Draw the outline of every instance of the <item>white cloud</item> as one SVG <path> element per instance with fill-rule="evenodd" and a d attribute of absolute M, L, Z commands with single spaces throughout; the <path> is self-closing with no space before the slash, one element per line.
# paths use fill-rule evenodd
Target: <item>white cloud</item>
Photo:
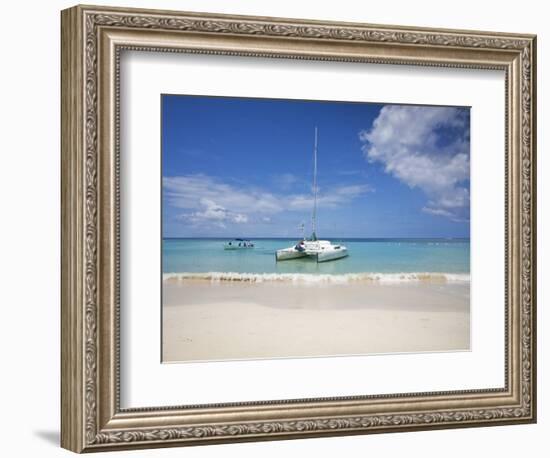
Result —
<path fill-rule="evenodd" d="M 233 217 L 233 221 L 236 223 L 247 223 L 248 221 L 248 216 L 243 214 L 235 214 Z"/>
<path fill-rule="evenodd" d="M 343 205 L 368 192 L 372 191 L 372 188 L 368 185 L 349 185 L 345 186 L 339 186 L 334 188 L 327 192 L 319 193 L 317 201 L 318 202 L 318 206 L 332 208 Z M 310 195 L 293 195 L 288 200 L 288 205 L 290 209 L 299 210 L 311 209 L 313 205 L 313 197 Z"/>
<path fill-rule="evenodd" d="M 421 189 L 429 199 L 428 204 L 423 210 L 428 213 L 447 217 L 456 221 L 468 220 L 469 198 L 469 188 L 464 183 L 469 177 L 470 170 L 469 149 L 469 126 L 465 110 L 447 107 L 389 106 L 385 106 L 375 120 L 371 129 L 360 133 L 360 139 L 364 142 L 363 149 L 366 158 L 371 162 L 379 162 L 385 166 L 385 171 L 411 187 Z M 452 133 L 453 142 L 445 144 L 441 128 Z"/>
<path fill-rule="evenodd" d="M 184 209 L 194 209 L 206 207 L 205 202 L 209 201 L 217 205 L 235 212 L 274 213 L 282 210 L 280 200 L 269 192 L 264 192 L 260 190 L 240 189 L 205 175 L 199 174 L 163 178 L 163 185 L 168 204 L 174 207 Z"/>
<path fill-rule="evenodd" d="M 310 211 L 313 204 L 313 199 L 311 195 L 292 194 L 278 194 L 254 187 L 237 187 L 206 175 L 198 174 L 163 178 L 164 196 L 168 205 L 185 211 L 179 216 L 184 220 L 197 225 L 210 224 L 219 227 L 224 227 L 228 223 L 242 224 L 254 221 L 270 222 L 272 215 L 288 210 L 293 211 Z M 371 189 L 368 185 L 345 185 L 328 189 L 318 195 L 318 206 L 333 208 L 350 202 Z"/>
<path fill-rule="evenodd" d="M 200 218 L 216 220 L 223 220 L 227 219 L 227 211 L 225 208 L 218 205 L 214 202 L 208 199 L 201 199 L 201 204 L 204 204 L 205 210 L 201 212 L 196 212 L 195 215 Z"/>
<path fill-rule="evenodd" d="M 441 208 L 422 207 L 422 211 L 426 213 L 438 216 L 443 216 L 448 218 L 455 222 L 464 222 L 468 221 L 468 220 L 456 215 L 456 214 L 451 211 L 445 210 Z"/>
<path fill-rule="evenodd" d="M 285 191 L 290 189 L 300 182 L 300 180 L 294 174 L 290 173 L 285 173 L 273 176 L 273 182 L 276 186 Z"/>
<path fill-rule="evenodd" d="M 239 224 L 248 222 L 248 218 L 247 215 L 230 211 L 211 200 L 203 197 L 200 201 L 203 210 L 190 213 L 185 213 L 181 215 L 181 218 L 195 224 L 201 224 L 207 222 L 213 223 L 214 225 L 222 228 L 226 227 L 225 222 L 233 222 Z"/>

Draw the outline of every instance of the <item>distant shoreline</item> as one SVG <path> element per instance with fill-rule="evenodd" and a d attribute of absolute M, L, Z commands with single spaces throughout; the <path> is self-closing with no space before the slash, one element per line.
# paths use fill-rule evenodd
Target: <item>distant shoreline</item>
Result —
<path fill-rule="evenodd" d="M 463 242 L 470 241 L 470 237 L 389 237 L 385 238 L 369 237 L 365 238 L 355 237 L 327 236 L 321 238 L 326 239 L 334 239 L 346 241 L 364 241 L 366 242 L 370 241 L 374 242 L 387 241 L 465 241 Z M 248 240 L 296 240 L 301 238 L 299 237 L 264 237 L 242 236 L 237 237 L 163 237 L 162 240 L 205 240 L 222 241 L 233 240 L 238 238 Z"/>

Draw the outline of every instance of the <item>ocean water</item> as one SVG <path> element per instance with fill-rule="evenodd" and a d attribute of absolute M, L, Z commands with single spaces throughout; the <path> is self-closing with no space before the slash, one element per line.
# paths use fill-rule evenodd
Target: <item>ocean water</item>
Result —
<path fill-rule="evenodd" d="M 335 242 L 344 244 L 348 249 L 349 257 L 318 264 L 314 259 L 304 258 L 276 262 L 275 251 L 296 244 L 296 239 L 251 239 L 255 245 L 253 249 L 239 250 L 223 250 L 225 239 L 164 239 L 162 249 L 162 270 L 165 278 L 202 278 L 206 279 L 255 281 L 270 280 L 300 279 L 337 281 L 342 279 L 401 280 L 421 280 L 433 278 L 449 281 L 468 281 L 470 270 L 470 239 L 329 239 Z"/>

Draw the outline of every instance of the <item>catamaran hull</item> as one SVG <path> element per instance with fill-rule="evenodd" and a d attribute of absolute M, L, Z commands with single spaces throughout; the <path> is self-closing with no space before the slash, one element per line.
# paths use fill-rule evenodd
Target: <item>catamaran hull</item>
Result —
<path fill-rule="evenodd" d="M 276 254 L 276 260 L 279 261 L 295 259 L 308 257 L 314 258 L 319 262 L 325 262 L 340 259 L 348 256 L 348 251 L 344 248 L 345 249 L 334 250 L 319 252 L 306 252 L 297 250 L 289 249 L 278 250 Z"/>
<path fill-rule="evenodd" d="M 278 250 L 276 254 L 276 260 L 279 261 L 294 259 L 305 257 L 308 255 L 303 251 L 301 251 L 293 249 L 284 249 L 282 250 Z"/>
<path fill-rule="evenodd" d="M 326 251 L 317 253 L 317 262 L 323 262 L 335 260 L 343 258 L 348 256 L 348 252 L 347 249 L 340 249 L 338 250 L 330 251 Z"/>

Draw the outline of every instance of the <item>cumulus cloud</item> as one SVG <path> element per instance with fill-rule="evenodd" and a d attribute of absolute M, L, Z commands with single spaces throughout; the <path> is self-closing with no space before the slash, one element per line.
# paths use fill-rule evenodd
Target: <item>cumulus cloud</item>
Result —
<path fill-rule="evenodd" d="M 446 107 L 394 106 L 384 106 L 375 120 L 371 129 L 360 132 L 360 139 L 363 143 L 363 152 L 368 161 L 382 163 L 387 173 L 392 175 L 412 188 L 420 188 L 426 195 L 429 201 L 422 211 L 435 215 L 443 216 L 455 221 L 463 221 L 469 219 L 469 181 L 470 165 L 469 142 L 469 113 L 466 109 Z"/>
<path fill-rule="evenodd" d="M 274 213 L 282 210 L 281 203 L 278 198 L 271 193 L 259 190 L 241 189 L 203 174 L 189 175 L 163 178 L 164 195 L 169 205 L 176 208 L 185 209 L 199 209 L 208 207 L 207 203 L 211 202 L 230 211 L 242 213 L 248 212 L 257 213 Z"/>
<path fill-rule="evenodd" d="M 311 195 L 291 194 L 276 193 L 255 187 L 238 187 L 215 178 L 203 174 L 163 177 L 163 193 L 167 204 L 173 208 L 182 210 L 180 218 L 195 225 L 201 225 L 208 224 L 219 227 L 226 227 L 227 223 L 243 224 L 251 221 L 270 222 L 272 215 L 286 211 L 310 211 L 314 202 Z M 372 190 L 368 185 L 340 185 L 328 189 L 319 194 L 318 201 L 318 206 L 331 208 L 345 204 L 365 193 Z"/>
<path fill-rule="evenodd" d="M 180 215 L 185 219 L 193 223 L 212 222 L 219 227 L 225 227 L 225 222 L 244 223 L 248 222 L 248 217 L 243 214 L 230 211 L 224 207 L 207 198 L 199 200 L 203 210 Z"/>

